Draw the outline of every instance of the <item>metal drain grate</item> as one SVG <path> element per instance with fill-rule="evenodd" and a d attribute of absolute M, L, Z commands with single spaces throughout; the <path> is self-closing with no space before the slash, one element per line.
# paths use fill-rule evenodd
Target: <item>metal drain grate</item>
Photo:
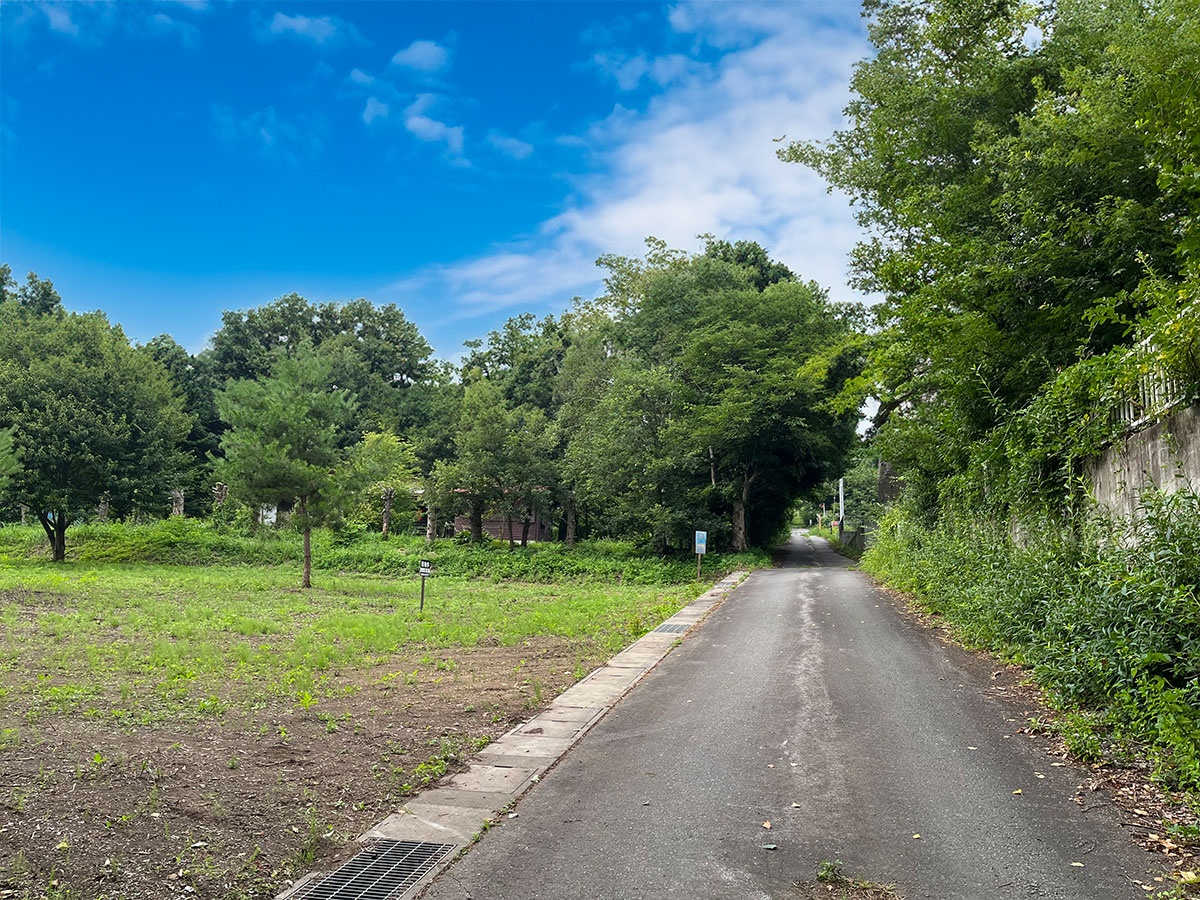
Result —
<path fill-rule="evenodd" d="M 292 900 L 397 900 L 435 867 L 438 863 L 455 849 L 456 845 L 413 841 L 379 840 L 323 878 L 302 887 Z"/>
<path fill-rule="evenodd" d="M 685 623 L 667 623 L 659 626 L 654 630 L 655 632 L 670 633 L 684 633 L 689 629 L 690 625 Z"/>

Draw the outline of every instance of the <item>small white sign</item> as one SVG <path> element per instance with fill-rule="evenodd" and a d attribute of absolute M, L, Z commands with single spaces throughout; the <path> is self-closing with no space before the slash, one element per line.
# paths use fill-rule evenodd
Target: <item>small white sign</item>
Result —
<path fill-rule="evenodd" d="M 695 539 L 696 553 L 703 556 L 706 552 L 707 532 L 703 531 L 695 531 Z"/>
<path fill-rule="evenodd" d="M 430 560 L 420 560 L 420 570 L 419 574 L 423 577 L 427 577 L 431 575 L 432 565 Z"/>

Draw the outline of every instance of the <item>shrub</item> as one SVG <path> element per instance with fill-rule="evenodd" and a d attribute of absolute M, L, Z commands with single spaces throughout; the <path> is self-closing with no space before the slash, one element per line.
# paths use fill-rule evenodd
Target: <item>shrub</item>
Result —
<path fill-rule="evenodd" d="M 923 527 L 903 504 L 888 513 L 863 561 L 864 568 L 895 587 L 914 594 L 927 608 L 945 617 L 965 640 L 1032 666 L 1038 682 L 1068 707 L 1098 711 L 1116 737 L 1147 742 L 1165 782 L 1200 790 L 1200 497 L 1185 491 L 1169 496 L 1150 493 L 1143 496 L 1139 516 L 1132 522 L 1111 522 L 1097 515 L 1075 530 L 1048 516 L 1024 531 L 1035 537 L 1015 542 L 1011 528 L 986 520 L 945 519 L 936 528 Z M 1079 719 L 1071 719 L 1074 745 L 1096 749 L 1079 735 Z"/>

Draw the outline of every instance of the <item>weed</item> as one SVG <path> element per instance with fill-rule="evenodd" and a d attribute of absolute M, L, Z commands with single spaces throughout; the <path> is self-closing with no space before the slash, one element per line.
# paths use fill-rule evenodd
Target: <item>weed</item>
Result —
<path fill-rule="evenodd" d="M 835 883 L 841 880 L 843 876 L 842 874 L 843 864 L 840 860 L 833 861 L 827 860 L 823 860 L 818 864 L 817 877 L 818 881 L 824 883 Z"/>
<path fill-rule="evenodd" d="M 1010 510 L 1000 520 L 964 513 L 930 528 L 920 510 L 903 503 L 886 513 L 863 560 L 863 567 L 948 620 L 963 643 L 986 648 L 1032 667 L 1037 680 L 1068 713 L 1059 727 L 1068 747 L 1081 759 L 1098 760 L 1133 743 L 1146 744 L 1158 778 L 1169 789 L 1200 790 L 1200 657 L 1194 650 L 1200 624 L 1195 588 L 1200 581 L 1200 495 L 1184 489 L 1167 497 L 1150 492 L 1141 495 L 1139 514 L 1128 521 L 1108 521 L 1098 515 L 1067 529 L 1053 514 L 1017 522 Z M 1037 539 L 1014 540 L 1015 524 Z M 1115 740 L 1104 742 L 1099 733 L 1108 731 Z"/>

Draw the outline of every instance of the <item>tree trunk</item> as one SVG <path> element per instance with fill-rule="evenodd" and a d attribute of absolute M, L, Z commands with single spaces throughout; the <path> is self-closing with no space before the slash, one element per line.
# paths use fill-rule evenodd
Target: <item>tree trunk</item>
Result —
<path fill-rule="evenodd" d="M 177 488 L 171 491 L 172 506 L 171 517 L 182 517 L 184 514 L 184 490 Z"/>
<path fill-rule="evenodd" d="M 382 539 L 387 540 L 389 533 L 390 516 L 395 492 L 394 487 L 389 487 L 384 490 L 382 497 L 384 503 L 382 519 Z"/>
<path fill-rule="evenodd" d="M 100 524 L 107 524 L 109 516 L 111 496 L 110 492 L 105 491 L 101 496 L 97 509 L 97 519 Z"/>
<path fill-rule="evenodd" d="M 24 504 L 19 504 L 20 518 L 20 522 L 22 526 L 27 526 L 27 516 L 30 509 Z"/>
<path fill-rule="evenodd" d="M 435 507 L 427 507 L 426 522 L 426 541 L 432 543 L 437 536 L 437 511 Z"/>
<path fill-rule="evenodd" d="M 528 536 L 532 521 L 531 514 L 527 512 L 523 522 L 521 544 L 522 548 L 527 547 L 528 541 Z"/>
<path fill-rule="evenodd" d="M 566 534 L 565 538 L 567 547 L 574 547 L 576 542 L 577 512 L 575 498 L 573 494 L 567 498 L 566 515 Z"/>
<path fill-rule="evenodd" d="M 311 524 L 307 512 L 307 498 L 303 496 L 300 499 L 300 513 L 304 520 L 303 543 L 303 563 L 302 588 L 311 588 Z"/>
<path fill-rule="evenodd" d="M 52 561 L 62 563 L 65 559 L 65 533 L 68 523 L 67 518 L 60 513 L 55 513 L 52 521 L 50 515 L 40 511 L 37 516 L 48 537 L 52 552 Z"/>
<path fill-rule="evenodd" d="M 471 541 L 474 543 L 481 543 L 483 539 L 482 516 L 482 505 L 478 502 L 473 502 L 470 507 L 470 523 Z"/>
<path fill-rule="evenodd" d="M 732 548 L 734 552 L 742 552 L 747 550 L 745 513 L 749 495 L 750 479 L 745 473 L 743 477 L 742 497 L 733 503 L 732 523 L 733 534 L 732 539 Z"/>
<path fill-rule="evenodd" d="M 513 525 L 513 519 L 510 512 L 506 514 L 506 521 L 508 533 L 508 538 L 510 546 L 510 550 L 515 548 L 514 532 Z"/>

